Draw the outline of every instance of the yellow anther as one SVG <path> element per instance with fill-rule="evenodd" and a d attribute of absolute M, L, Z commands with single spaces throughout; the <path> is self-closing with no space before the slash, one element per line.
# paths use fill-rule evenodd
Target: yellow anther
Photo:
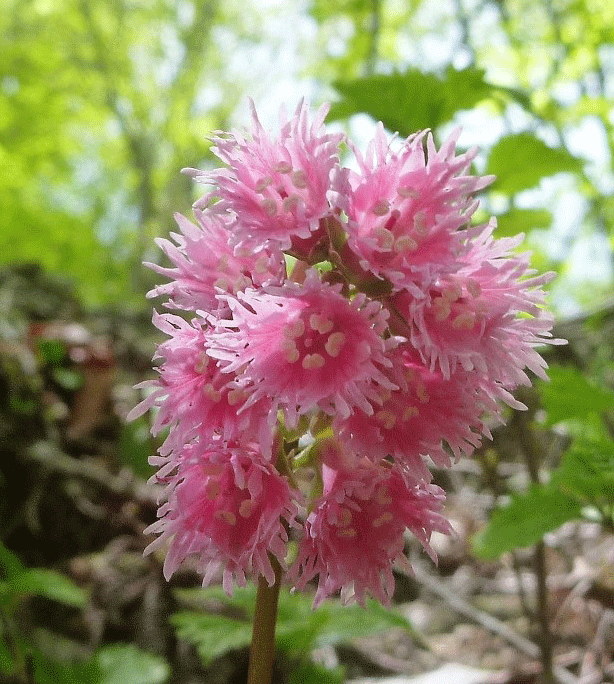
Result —
<path fill-rule="evenodd" d="M 372 206 L 371 211 L 374 214 L 378 216 L 383 216 L 390 212 L 390 204 L 388 200 L 384 198 L 381 198 Z"/>
<path fill-rule="evenodd" d="M 379 528 L 386 523 L 391 521 L 394 517 L 392 513 L 386 512 L 381 515 L 372 522 L 372 526 L 375 528 Z"/>
<path fill-rule="evenodd" d="M 244 518 L 250 517 L 254 511 L 258 503 L 253 499 L 244 499 L 240 505 L 239 510 L 239 515 Z"/>
<path fill-rule="evenodd" d="M 413 406 L 408 406 L 404 411 L 402 415 L 402 420 L 405 421 L 418 416 L 419 414 L 417 407 Z"/>
<path fill-rule="evenodd" d="M 423 382 L 418 382 L 415 389 L 417 396 L 421 403 L 427 403 L 430 399 L 430 397 Z"/>
<path fill-rule="evenodd" d="M 230 511 L 218 510 L 215 514 L 215 518 L 222 520 L 233 527 L 237 521 L 236 515 Z"/>
<path fill-rule="evenodd" d="M 374 235 L 382 249 L 390 249 L 394 246 L 395 238 L 393 233 L 387 229 L 381 226 L 374 229 Z"/>
<path fill-rule="evenodd" d="M 410 186 L 399 186 L 397 189 L 397 194 L 401 197 L 408 199 L 418 199 L 419 195 L 418 191 L 414 188 Z"/>
<path fill-rule="evenodd" d="M 392 503 L 393 499 L 389 496 L 387 488 L 384 486 L 380 486 L 376 491 L 375 501 L 381 505 L 388 505 Z"/>
<path fill-rule="evenodd" d="M 450 305 L 449 301 L 441 297 L 439 297 L 433 300 L 433 304 L 435 311 L 435 321 L 440 322 L 447 319 L 451 312 Z"/>
<path fill-rule="evenodd" d="M 283 330 L 283 336 L 293 339 L 302 336 L 305 330 L 305 322 L 300 318 L 286 325 Z"/>
<path fill-rule="evenodd" d="M 307 187 L 307 176 L 303 170 L 297 170 L 291 174 L 291 181 L 294 186 L 298 189 L 303 189 Z"/>
<path fill-rule="evenodd" d="M 277 212 L 277 207 L 276 203 L 273 199 L 269 198 L 262 199 L 261 205 L 266 214 L 271 217 L 275 216 Z"/>
<path fill-rule="evenodd" d="M 467 290 L 472 297 L 476 298 L 480 296 L 481 292 L 481 287 L 480 283 L 476 280 L 471 278 L 466 281 L 465 285 Z"/>
<path fill-rule="evenodd" d="M 389 430 L 393 428 L 396 422 L 396 418 L 395 414 L 390 411 L 386 410 L 380 410 L 375 416 L 376 420 L 383 425 L 384 428 Z"/>
<path fill-rule="evenodd" d="M 474 327 L 476 318 L 474 313 L 471 311 L 466 311 L 456 316 L 452 322 L 452 327 L 456 329 L 464 329 L 469 330 Z"/>
<path fill-rule="evenodd" d="M 414 239 L 409 236 L 402 236 L 397 238 L 394 244 L 394 248 L 396 252 L 411 252 L 415 251 L 418 247 L 418 243 Z"/>
<path fill-rule="evenodd" d="M 203 394 L 210 400 L 215 403 L 219 402 L 221 398 L 221 392 L 215 388 L 211 383 L 207 383 L 207 384 L 203 386 Z"/>
<path fill-rule="evenodd" d="M 290 212 L 294 210 L 298 207 L 300 200 L 299 196 L 295 194 L 291 194 L 283 200 L 282 205 L 283 211 Z"/>
<path fill-rule="evenodd" d="M 260 179 L 256 182 L 255 187 L 255 192 L 260 193 L 264 191 L 271 183 L 271 178 L 267 176 Z"/>
<path fill-rule="evenodd" d="M 426 235 L 428 232 L 428 228 L 426 224 L 426 214 L 424 211 L 420 211 L 415 214 L 413 224 L 414 222 L 414 230 L 420 235 Z"/>
<path fill-rule="evenodd" d="M 309 354 L 304 357 L 302 363 L 302 367 L 305 369 L 317 369 L 323 367 L 325 363 L 325 360 L 323 356 L 317 353 L 313 354 Z"/>
<path fill-rule="evenodd" d="M 324 314 L 317 314 L 315 313 L 310 316 L 309 320 L 309 324 L 311 329 L 320 333 L 321 334 L 325 334 L 331 331 L 334 326 L 333 320 L 329 318 Z"/>
<path fill-rule="evenodd" d="M 215 500 L 220 495 L 221 491 L 221 484 L 216 480 L 212 479 L 207 482 L 205 489 L 205 494 L 207 499 L 211 500 Z"/>
<path fill-rule="evenodd" d="M 344 333 L 340 332 L 335 332 L 330 335 L 327 340 L 325 344 L 325 350 L 331 357 L 336 358 L 339 354 L 344 344 L 346 337 Z"/>
<path fill-rule="evenodd" d="M 233 389 L 228 392 L 227 397 L 227 401 L 230 406 L 234 406 L 244 400 L 247 394 L 245 390 L 241 388 L 236 388 L 238 389 Z"/>
<path fill-rule="evenodd" d="M 300 355 L 295 343 L 292 339 L 284 339 L 281 345 L 282 350 L 285 358 L 289 363 L 293 363 L 297 361 Z"/>
<path fill-rule="evenodd" d="M 339 527 L 347 527 L 351 523 L 352 519 L 352 514 L 350 510 L 346 508 L 341 508 L 338 513 L 339 513 L 338 520 L 337 518 L 336 525 Z"/>
<path fill-rule="evenodd" d="M 442 297 L 449 302 L 453 302 L 461 298 L 462 294 L 462 287 L 458 282 L 454 282 L 446 285 L 442 292 Z"/>
<path fill-rule="evenodd" d="M 229 291 L 230 287 L 230 285 L 229 280 L 225 277 L 219 277 L 214 281 L 213 286 L 220 289 L 225 291 Z"/>
<path fill-rule="evenodd" d="M 209 364 L 210 359 L 203 351 L 199 356 L 194 366 L 195 372 L 199 373 L 203 373 L 207 368 Z"/>

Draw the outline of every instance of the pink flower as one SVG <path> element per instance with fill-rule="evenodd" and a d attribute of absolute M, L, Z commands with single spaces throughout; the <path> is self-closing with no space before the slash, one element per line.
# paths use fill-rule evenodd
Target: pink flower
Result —
<path fill-rule="evenodd" d="M 376 462 L 391 455 L 415 478 L 429 481 L 430 473 L 422 458 L 427 455 L 440 467 L 450 466 L 449 450 L 457 459 L 461 454 L 470 455 L 480 443 L 482 434 L 491 435 L 481 419 L 484 413 L 497 414 L 496 389 L 488 381 L 477 374 L 459 370 L 447 380 L 439 370 L 429 370 L 409 344 L 405 344 L 390 353 L 394 364 L 389 376 L 399 386 L 398 390 L 380 390 L 380 406 L 375 405 L 371 416 L 358 411 L 346 419 L 335 418 L 333 424 L 336 434 L 354 450 L 367 456 Z"/>
<path fill-rule="evenodd" d="M 378 302 L 368 300 L 364 294 L 358 294 L 349 302 L 340 292 L 340 286 L 331 286 L 321 281 L 316 271 L 311 270 L 302 284 L 288 282 L 282 287 L 266 287 L 241 293 L 235 298 L 226 297 L 233 317 L 216 321 L 219 327 L 207 337 L 208 354 L 224 363 L 223 372 L 236 373 L 238 381 L 252 392 L 246 407 L 259 400 L 267 400 L 283 410 L 289 423 L 295 426 L 297 417 L 316 409 L 347 416 L 357 407 L 368 413 L 373 411 L 369 398 L 376 403 L 379 396 L 372 387 L 397 388 L 381 370 L 391 365 L 387 354 L 397 343 L 396 337 L 384 339 L 388 313 Z"/>
<path fill-rule="evenodd" d="M 408 138 L 397 152 L 393 152 L 381 124 L 364 157 L 354 148 L 361 172 L 350 174 L 351 191 L 347 200 L 349 245 L 359 258 L 363 269 L 391 282 L 395 289 L 408 288 L 414 293 L 443 274 L 454 271 L 457 267 L 464 234 L 459 229 L 468 223 L 478 203 L 471 196 L 493 181 L 492 177 L 481 178 L 464 175 L 478 150 L 472 150 L 455 158 L 454 147 L 460 131 L 452 135 L 438 152 L 428 131 L 423 131 Z M 426 154 L 423 146 L 426 137 Z"/>
<path fill-rule="evenodd" d="M 173 266 L 151 266 L 171 280 L 149 294 L 168 296 L 167 306 L 193 312 L 190 322 L 176 315 L 154 313 L 154 324 L 169 336 L 157 350 L 159 378 L 140 384 L 150 393 L 129 415 L 130 419 L 154 409 L 153 433 L 168 427 L 170 433 L 150 463 L 158 467 L 156 480 L 165 484 L 165 502 L 149 531 L 160 535 L 148 550 L 169 544 L 164 573 L 168 578 L 187 557 L 196 557 L 206 582 L 222 567 L 226 591 L 253 573 L 274 582 L 269 553 L 284 566 L 288 527 L 296 527 L 300 494 L 293 476 L 304 464 L 316 469 L 316 480 L 290 580 L 300 589 L 318 575 L 315 605 L 338 590 L 363 604 L 368 594 L 388 604 L 394 588 L 393 563 L 408 565 L 403 552 L 406 529 L 411 531 L 431 556 L 430 533 L 451 531 L 442 513 L 444 493 L 431 483 L 430 465 L 449 466 L 453 457 L 469 456 L 489 432 L 487 419 L 500 416 L 500 402 L 523 409 L 510 393 L 517 385 L 530 383 L 528 370 L 543 378 L 546 366 L 536 347 L 561 341 L 551 339 L 552 317 L 545 311 L 543 287 L 552 275 L 535 276 L 527 256 L 514 253 L 522 238 L 494 240 L 493 226 L 469 226 L 477 204 L 473 196 L 492 180 L 467 175 L 476 151 L 455 155 L 456 132 L 437 150 L 428 130 L 392 146 L 380 126 L 364 157 L 355 148 L 359 172 L 340 167 L 337 150 L 344 136 L 325 132 L 325 106 L 311 119 L 303 102 L 289 121 L 284 116 L 279 137 L 265 133 L 252 105 L 252 133 L 218 134 L 212 151 L 228 166 L 211 172 L 189 171 L 213 188 L 195 206 L 196 225 L 177 214 L 180 232 L 158 242 Z"/>
<path fill-rule="evenodd" d="M 156 239 L 157 243 L 175 267 L 169 268 L 149 263 L 145 265 L 172 279 L 170 283 L 156 287 L 149 293 L 149 297 L 169 295 L 172 307 L 212 312 L 220 305 L 216 295 L 221 291 L 234 295 L 248 287 L 258 286 L 271 282 L 281 283 L 285 274 L 284 258 L 279 250 L 264 249 L 256 253 L 244 250 L 234 250 L 228 245 L 233 225 L 226 223 L 224 217 L 210 212 L 206 213 L 195 210 L 196 226 L 180 214 L 176 214 L 175 219 L 182 233 L 171 234 L 177 245 L 165 239 Z"/>
<path fill-rule="evenodd" d="M 220 198 L 214 206 L 215 211 L 229 213 L 234 219 L 232 245 L 253 248 L 274 244 L 288 250 L 295 241 L 308 240 L 320 229 L 320 220 L 331 213 L 328 197 L 331 175 L 338 163 L 338 147 L 343 135 L 326 133 L 323 124 L 329 106 L 321 107 L 312 123 L 309 122 L 309 107 L 305 102 L 300 103 L 293 118 L 282 126 L 279 139 L 271 139 L 261 125 L 251 100 L 252 126 L 251 137 L 247 138 L 240 133 L 222 134 L 214 139 L 213 152 L 229 166 L 210 173 L 195 172 L 196 179 L 215 185 L 215 190 L 194 205 L 198 207 L 208 206 L 212 198 Z"/>
<path fill-rule="evenodd" d="M 287 535 L 286 526 L 292 526 L 298 512 L 297 501 L 298 495 L 272 465 L 261 457 L 254 446 L 241 448 L 231 447 L 225 448 L 215 442 L 207 447 L 196 444 L 186 446 L 178 459 L 155 459 L 163 467 L 166 501 L 158 511 L 159 520 L 146 529 L 146 533 L 159 534 L 158 538 L 147 547 L 146 552 L 150 552 L 164 544 L 170 544 L 164 565 L 165 578 L 169 579 L 183 561 L 190 556 L 197 557 L 199 570 L 204 574 L 203 585 L 207 584 L 219 568 L 223 568 L 223 587 L 231 594 L 233 580 L 243 587 L 246 573 L 262 574 L 272 586 L 275 575 L 267 553 L 273 554 L 284 568 L 285 563 Z"/>
<path fill-rule="evenodd" d="M 314 601 L 314 607 L 341 588 L 344 598 L 354 598 L 363 606 L 367 593 L 388 606 L 394 589 L 392 567 L 395 561 L 408 568 L 409 564 L 404 554 L 404 532 L 407 527 L 435 559 L 429 543 L 432 530 L 449 533 L 452 529 L 441 514 L 444 492 L 436 486 L 406 479 L 388 463 L 377 465 L 363 459 L 348 470 L 336 470 L 323 465 L 323 495 L 315 501 L 305 524 L 305 530 L 296 562 L 289 572 L 290 580 L 302 589 L 314 576 L 319 575 L 319 582 Z"/>
<path fill-rule="evenodd" d="M 238 411 L 244 406 L 249 395 L 242 386 L 237 383 L 233 374 L 223 373 L 206 353 L 206 325 L 202 319 L 195 318 L 189 323 L 179 316 L 154 312 L 153 321 L 158 328 L 170 336 L 168 340 L 160 344 L 154 358 L 164 358 L 164 362 L 157 368 L 161 378 L 141 383 L 139 387 L 148 387 L 151 391 L 147 398 L 130 412 L 128 420 L 135 419 L 154 406 L 159 409 L 152 426 L 152 433 L 157 434 L 168 425 L 173 428 L 162 451 L 167 452 L 196 438 L 208 439 L 216 434 L 227 440 L 235 439 L 249 428 L 252 438 L 258 438 L 265 453 L 270 449 L 271 427 L 268 422 L 269 406 L 265 401 L 253 402 L 238 416 Z"/>
<path fill-rule="evenodd" d="M 491 235 L 494 223 L 485 228 L 476 228 L 467 232 L 466 252 L 456 272 L 441 278 L 430 287 L 423 298 L 414 298 L 408 292 L 395 296 L 394 305 L 407 322 L 410 341 L 432 368 L 439 367 L 446 378 L 451 377 L 458 368 L 479 373 L 507 388 L 514 388 L 519 384 L 530 385 L 531 381 L 523 369 L 527 368 L 544 379 L 546 363 L 534 347 L 545 343 L 560 344 L 561 340 L 553 340 L 551 334 L 553 316 L 544 309 L 543 285 L 551 280 L 554 274 L 549 273 L 536 277 L 529 267 L 527 255 L 513 255 L 511 250 L 520 244 L 522 237 L 494 240 Z"/>

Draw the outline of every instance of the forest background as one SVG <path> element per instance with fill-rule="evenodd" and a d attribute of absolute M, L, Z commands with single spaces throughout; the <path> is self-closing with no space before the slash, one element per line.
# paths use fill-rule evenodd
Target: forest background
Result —
<path fill-rule="evenodd" d="M 2 0 L 0 15 L 0 619 L 0 680 L 19 682 L 230 682 L 243 678 L 251 594 L 239 592 L 230 604 L 217 592 L 203 594 L 189 571 L 169 588 L 161 578 L 160 559 L 141 560 L 143 527 L 155 517 L 155 492 L 144 483 L 150 473 L 146 457 L 156 449 L 145 420 L 127 425 L 124 414 L 139 400 L 132 384 L 148 376 L 156 338 L 146 293 L 159 278 L 141 264 L 163 259 L 153 240 L 174 230 L 173 212 L 189 213 L 196 189 L 180 168 L 215 166 L 206 136 L 248 122 L 247 97 L 251 95 L 265 125 L 273 128 L 282 102 L 292 111 L 300 98 L 333 102 L 329 121 L 366 141 L 378 120 L 402 137 L 430 127 L 439 143 L 460 124 L 459 147 L 480 146 L 475 172 L 497 174 L 497 180 L 483 195 L 476 222 L 497 215 L 499 237 L 524 232 L 536 269 L 557 271 L 549 301 L 558 318 L 556 333 L 570 345 L 547 353 L 553 379 L 522 396 L 530 411 L 514 414 L 474 456 L 439 478 L 449 493 L 448 511 L 459 537 L 439 542 L 440 564 L 401 582 L 392 614 L 375 607 L 360 613 L 331 604 L 312 614 L 301 597 L 286 596 L 279 629 L 279 681 L 336 682 L 367 675 L 414 674 L 454 661 L 496 672 L 500 681 L 613 681 L 614 649 L 614 6 L 606 0 L 312 0 L 153 0 Z M 456 616 L 444 620 L 434 606 Z"/>

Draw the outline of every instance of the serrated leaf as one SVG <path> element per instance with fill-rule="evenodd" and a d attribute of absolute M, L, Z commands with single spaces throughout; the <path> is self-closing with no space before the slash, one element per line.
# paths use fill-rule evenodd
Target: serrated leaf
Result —
<path fill-rule="evenodd" d="M 30 568 L 13 577 L 10 583 L 11 590 L 18 594 L 42 596 L 66 605 L 77 608 L 84 608 L 87 603 L 87 592 L 78 586 L 68 577 L 52 570 L 41 568 Z"/>
<path fill-rule="evenodd" d="M 376 601 L 368 600 L 364 609 L 356 604 L 345 606 L 337 601 L 323 605 L 329 607 L 329 617 L 318 638 L 318 644 L 334 644 L 377 633 L 394 627 L 404 629 L 415 635 L 414 628 L 408 620 L 395 610 L 388 610 Z"/>
<path fill-rule="evenodd" d="M 548 373 L 550 382 L 540 382 L 538 386 L 544 408 L 547 415 L 547 424 L 552 425 L 566 419 L 583 419 L 592 414 L 597 414 L 614 408 L 614 392 L 599 388 L 577 369 L 570 366 L 552 366 Z"/>
<path fill-rule="evenodd" d="M 372 599 L 366 602 L 366 609 L 356 605 L 344 606 L 337 600 L 325 601 L 317 610 L 312 609 L 313 596 L 305 593 L 292 593 L 282 587 L 279 598 L 276 632 L 276 645 L 278 649 L 300 656 L 308 654 L 313 648 L 326 644 L 334 644 L 379 632 L 392 627 L 399 627 L 414 632 L 411 623 L 396 611 L 388 610 Z M 248 645 L 251 639 L 250 619 L 253 614 L 256 591 L 254 586 L 250 584 L 243 588 L 235 588 L 232 597 L 228 597 L 221 588 L 216 586 L 204 589 L 188 589 L 176 590 L 175 594 L 180 600 L 203 610 L 214 601 L 246 614 L 246 620 L 238 620 L 215 614 L 186 611 L 172 615 L 171 622 L 176 627 L 179 636 L 195 644 L 205 663 L 229 650 Z"/>
<path fill-rule="evenodd" d="M 96 653 L 96 659 L 101 675 L 99 684 L 161 684 L 170 676 L 170 669 L 166 661 L 159 656 L 144 652 L 133 645 L 115 645 L 102 648 Z"/>
<path fill-rule="evenodd" d="M 488 524 L 473 539 L 473 552 L 478 558 L 492 559 L 505 552 L 533 545 L 547 533 L 555 529 L 566 522 L 580 517 L 582 506 L 576 499 L 561 492 L 557 487 L 537 485 L 533 484 L 526 493 L 514 495 L 508 505 L 494 511 Z"/>
<path fill-rule="evenodd" d="M 172 615 L 170 621 L 177 631 L 177 636 L 196 646 L 198 653 L 204 664 L 208 664 L 216 658 L 231 650 L 248 646 L 251 640 L 252 626 L 250 621 L 238 620 L 221 615 L 184 611 Z"/>
<path fill-rule="evenodd" d="M 551 212 L 545 209 L 526 209 L 514 208 L 503 214 L 497 215 L 497 223 L 496 236 L 501 237 L 512 236 L 521 233 L 527 233 L 534 229 L 544 229 L 550 227 L 553 217 Z"/>
<path fill-rule="evenodd" d="M 570 154 L 566 149 L 550 147 L 530 133 L 523 132 L 506 136 L 499 140 L 491 150 L 487 164 L 486 174 L 493 174 L 498 178 L 491 188 L 506 194 L 514 194 L 523 190 L 535 187 L 541 179 L 562 172 L 577 172 L 582 168 L 582 161 Z"/>
<path fill-rule="evenodd" d="M 427 74 L 415 69 L 389 74 L 378 74 L 347 81 L 337 81 L 333 85 L 342 96 L 342 101 L 332 104 L 329 119 L 346 118 L 357 113 L 366 113 L 384 124 L 386 128 L 405 137 L 421 129 L 434 128 L 452 119 L 456 111 L 471 108 L 498 88 L 484 81 L 484 70 L 472 67 L 458 71 L 449 67 L 443 78 L 431 73 Z"/>
<path fill-rule="evenodd" d="M 551 482 L 564 492 L 588 504 L 595 505 L 601 508 L 614 506 L 614 441 L 606 437 L 596 438 L 583 438 L 576 439 L 564 455 L 560 466 L 552 474 Z"/>

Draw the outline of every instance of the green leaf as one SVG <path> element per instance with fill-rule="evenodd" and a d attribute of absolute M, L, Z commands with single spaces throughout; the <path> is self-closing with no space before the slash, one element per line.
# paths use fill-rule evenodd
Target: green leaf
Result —
<path fill-rule="evenodd" d="M 121 430 L 119 442 L 119 453 L 124 463 L 130 466 L 135 474 L 144 478 L 149 478 L 153 472 L 153 468 L 149 465 L 148 460 L 149 456 L 153 453 L 154 449 L 152 442 L 147 418 L 143 415 L 141 418 L 123 425 Z"/>
<path fill-rule="evenodd" d="M 18 557 L 1 543 L 0 544 L 0 565 L 7 580 L 10 580 L 23 571 L 23 566 Z"/>
<path fill-rule="evenodd" d="M 560 466 L 552 474 L 551 483 L 557 485 L 559 489 L 585 503 L 603 508 L 612 508 L 614 504 L 614 442 L 608 436 L 596 436 L 577 438 L 564 455 Z"/>
<path fill-rule="evenodd" d="M 596 386 L 576 368 L 569 366 L 552 366 L 548 371 L 550 382 L 540 382 L 538 386 L 544 408 L 547 414 L 547 424 L 552 425 L 566 419 L 584 419 L 592 414 L 597 414 L 614 408 L 614 393 Z"/>
<path fill-rule="evenodd" d="M 566 522 L 580 517 L 582 506 L 575 498 L 564 494 L 557 487 L 549 486 L 532 485 L 526 493 L 514 495 L 509 504 L 494 511 L 488 524 L 473 538 L 473 551 L 478 558 L 492 559 L 507 551 L 532 545 L 539 541 L 543 536 Z"/>
<path fill-rule="evenodd" d="M 13 577 L 10 583 L 11 590 L 17 594 L 42 596 L 66 605 L 77 608 L 84 608 L 87 603 L 87 592 L 78 586 L 69 578 L 52 570 L 40 568 L 30 568 Z"/>
<path fill-rule="evenodd" d="M 582 167 L 582 162 L 563 148 L 551 148 L 542 141 L 531 134 L 527 132 L 505 136 L 491 149 L 485 174 L 495 174 L 497 179 L 491 188 L 497 191 L 507 194 L 514 194 L 523 190 L 535 187 L 541 179 L 562 172 L 578 172 Z"/>
<path fill-rule="evenodd" d="M 6 675 L 10 675 L 14 669 L 14 665 L 13 656 L 6 642 L 2 637 L 2 626 L 0 626 L 0 674 Z"/>
<path fill-rule="evenodd" d="M 251 640 L 252 625 L 250 621 L 238 620 L 221 615 L 184 611 L 172 615 L 170 621 L 177 631 L 177 636 L 196 646 L 197 651 L 204 664 L 208 664 L 218 657 L 231 650 L 248 646 Z"/>
<path fill-rule="evenodd" d="M 329 669 L 308 660 L 305 660 L 295 665 L 292 669 L 290 677 L 289 684 L 342 684 L 346 681 L 344 668 L 340 667 Z"/>
<path fill-rule="evenodd" d="M 161 684 L 170 676 L 170 668 L 162 657 L 139 650 L 135 645 L 114 645 L 102 648 L 97 653 L 96 658 L 101 674 L 99 684 Z"/>
<path fill-rule="evenodd" d="M 497 216 L 497 222 L 496 237 L 514 236 L 520 233 L 527 233 L 534 229 L 544 229 L 550 227 L 553 218 L 551 212 L 545 209 L 526 209 L 514 208 L 503 214 Z"/>
<path fill-rule="evenodd" d="M 38 351 L 41 357 L 44 362 L 52 365 L 56 365 L 62 362 L 66 355 L 66 347 L 62 341 L 50 339 L 39 339 L 37 345 Z"/>
<path fill-rule="evenodd" d="M 427 74 L 413 68 L 402 73 L 378 74 L 349 81 L 337 81 L 333 85 L 343 98 L 331 107 L 329 119 L 346 118 L 357 113 L 366 113 L 383 123 L 385 127 L 405 137 L 418 130 L 434 128 L 452 119 L 456 111 L 471 108 L 491 95 L 496 88 L 484 81 L 484 70 L 472 67 L 459 71 L 449 67 L 443 78 L 431 73 Z"/>
<path fill-rule="evenodd" d="M 315 647 L 327 644 L 335 644 L 382 631 L 393 627 L 402 628 L 414 633 L 411 623 L 396 611 L 389 611 L 373 600 L 367 601 L 366 608 L 356 605 L 344 606 L 337 600 L 325 601 L 317 610 L 312 609 L 313 596 L 305 593 L 291 593 L 286 589 L 282 589 L 279 596 L 278 615 L 276 630 L 276 645 L 279 650 L 304 657 Z M 220 587 L 197 589 L 177 590 L 175 594 L 181 601 L 204 610 L 214 604 L 221 604 L 246 615 L 246 620 L 239 620 L 216 614 L 187 611 L 172 615 L 171 622 L 177 628 L 178 636 L 196 645 L 199 653 L 206 663 L 232 649 L 247 646 L 251 639 L 251 618 L 254 609 L 255 587 L 236 588 L 232 597 L 228 597 Z"/>
<path fill-rule="evenodd" d="M 95 657 L 85 662 L 68 663 L 55 661 L 39 651 L 33 652 L 34 668 L 34 681 L 38 684 L 101 684 L 102 680 L 102 673 Z"/>
<path fill-rule="evenodd" d="M 356 604 L 345 606 L 337 601 L 326 602 L 322 607 L 328 609 L 328 620 L 318 636 L 318 644 L 334 644 L 348 641 L 355 638 L 371 635 L 394 627 L 405 629 L 415 636 L 415 630 L 409 621 L 399 613 L 394 610 L 389 610 L 385 608 L 375 600 L 367 600 L 365 609 Z"/>

